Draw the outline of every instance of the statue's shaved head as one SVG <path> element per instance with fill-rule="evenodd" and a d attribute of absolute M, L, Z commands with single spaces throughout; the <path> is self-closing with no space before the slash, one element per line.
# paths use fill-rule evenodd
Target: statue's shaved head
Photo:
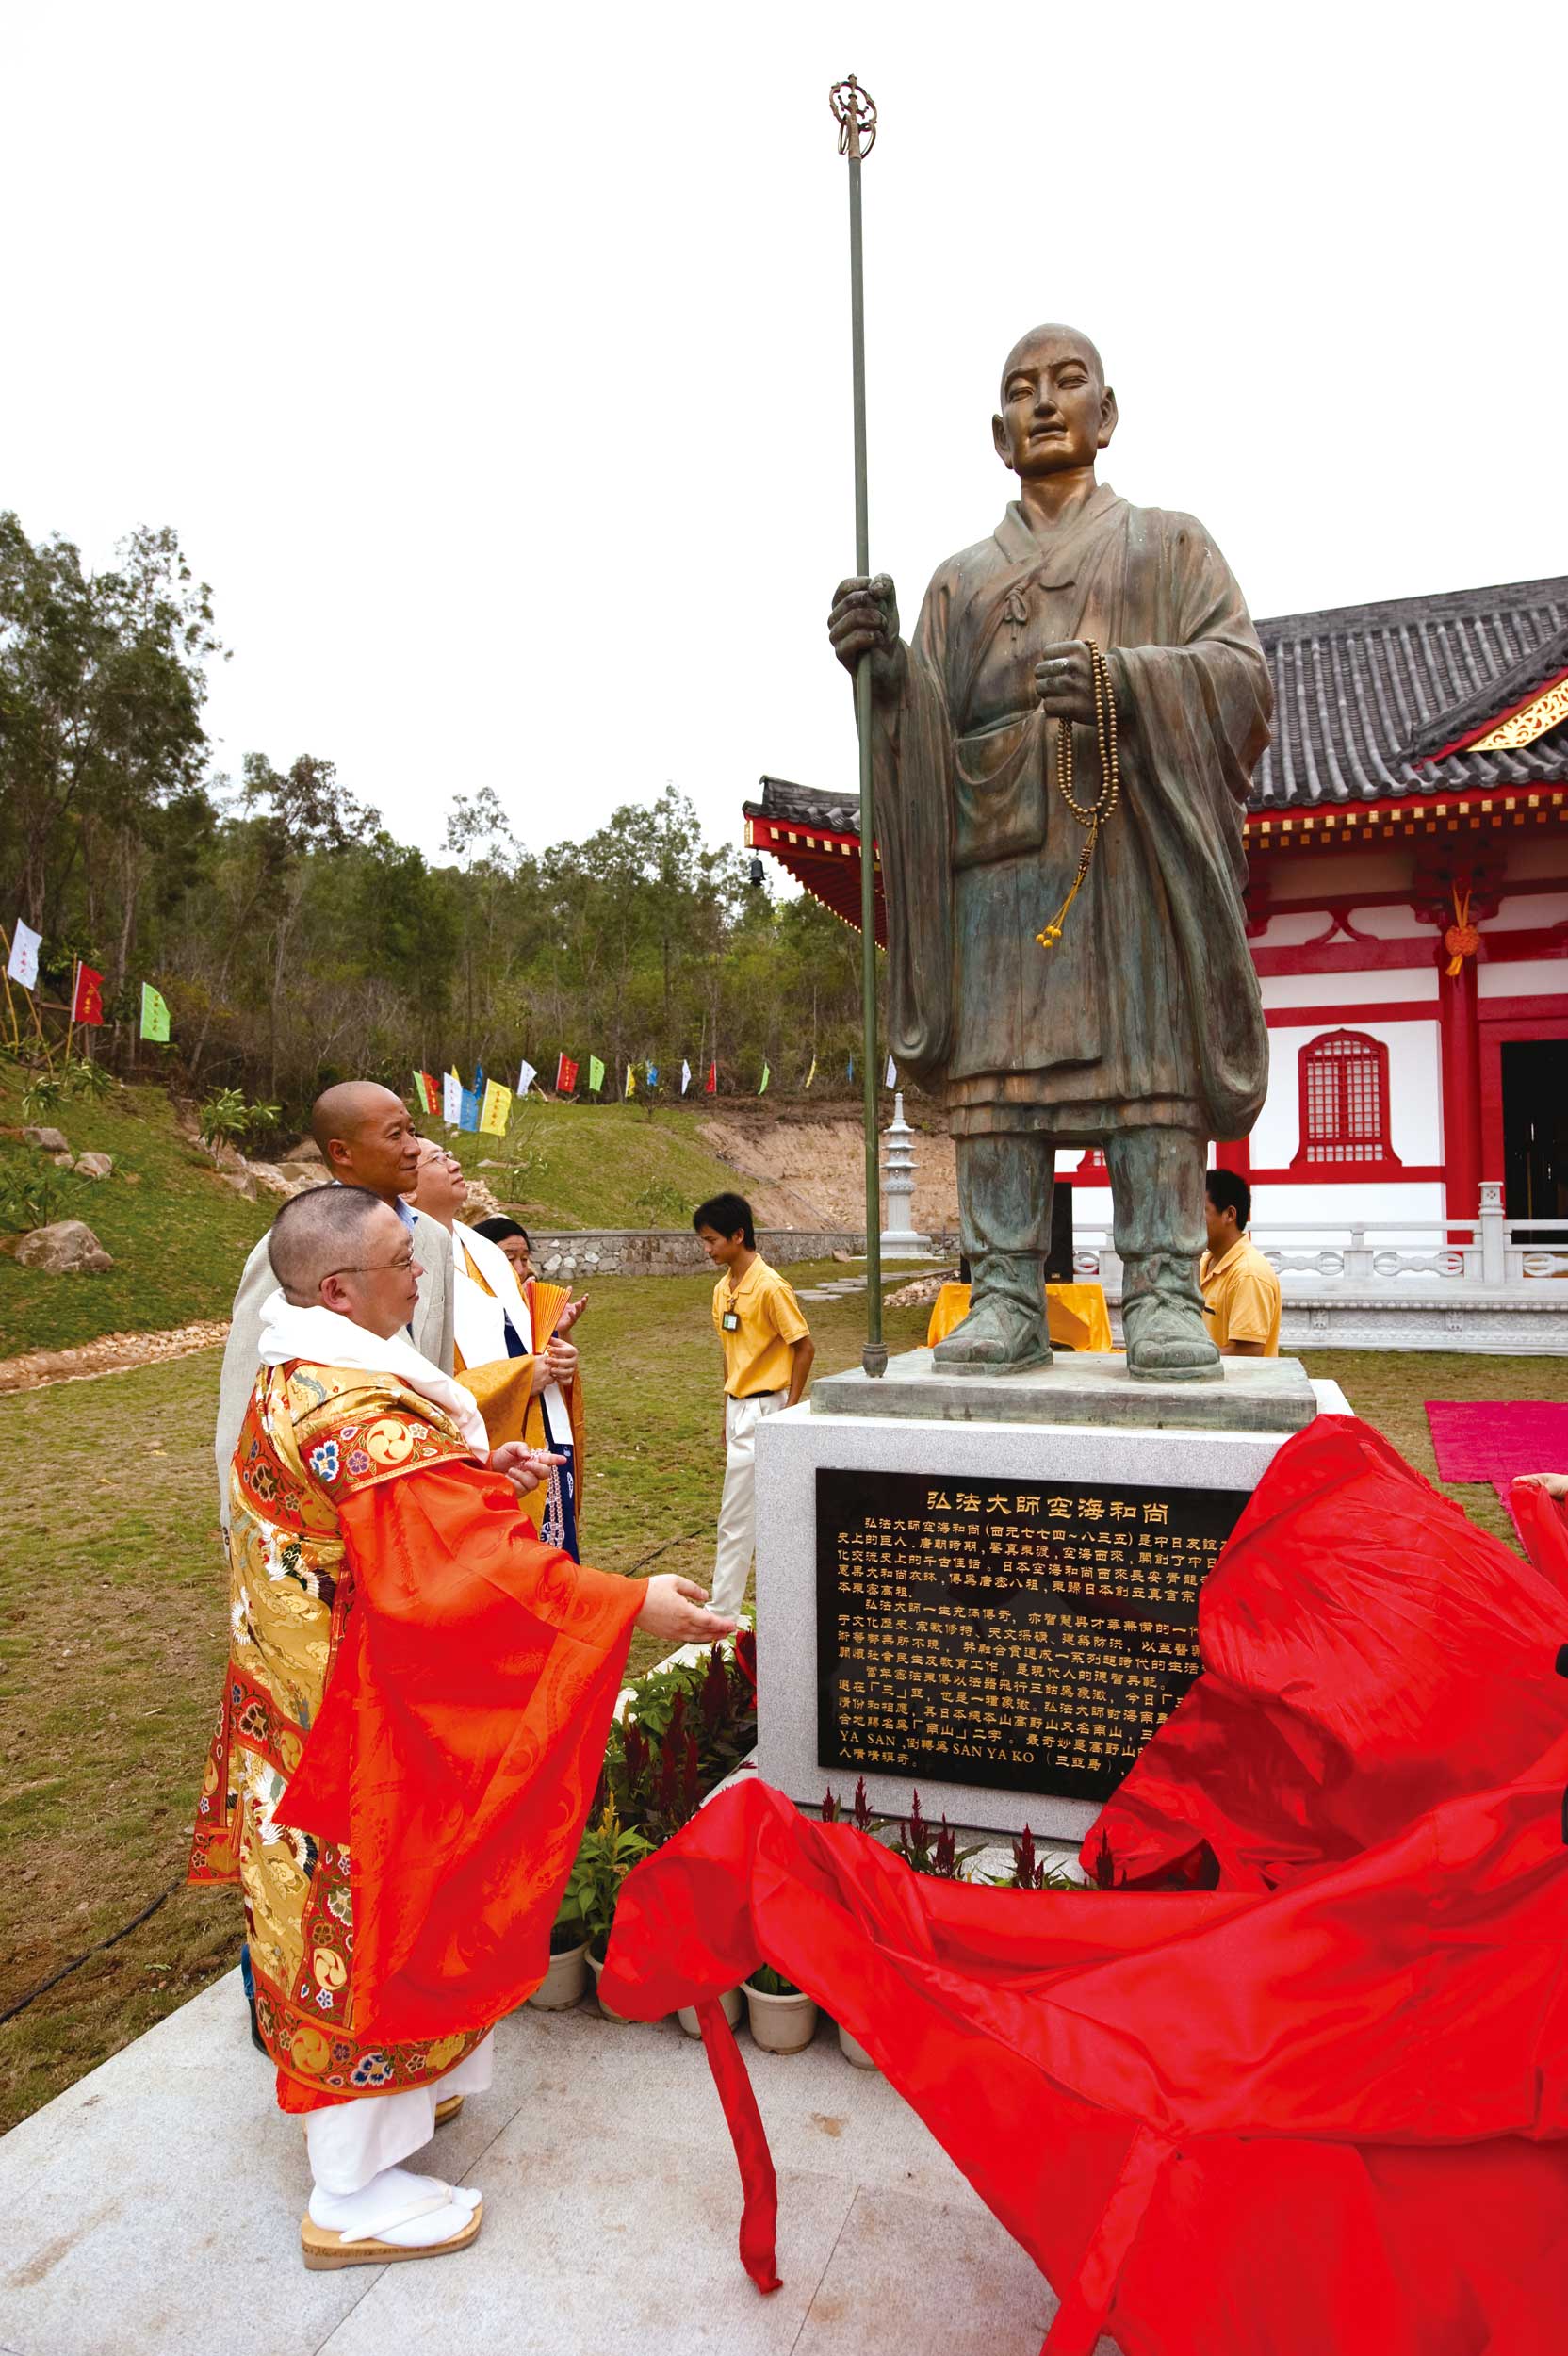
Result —
<path fill-rule="evenodd" d="M 268 1252 L 272 1270 L 288 1300 L 297 1305 L 317 1305 L 322 1279 L 332 1272 L 359 1266 L 372 1256 L 366 1247 L 373 1240 L 375 1224 L 396 1218 L 380 1197 L 361 1187 L 337 1185 L 312 1187 L 283 1203 L 268 1237 Z"/>
<path fill-rule="evenodd" d="M 1042 344 L 1068 345 L 1075 348 L 1093 373 L 1102 392 L 1106 384 L 1104 366 L 1097 346 L 1087 335 L 1069 325 L 1048 322 L 1034 327 L 1020 337 L 1006 358 L 1001 379 L 1003 397 L 1005 401 L 1007 382 L 1016 368 L 1025 365 L 1037 348 Z"/>
<path fill-rule="evenodd" d="M 402 1111 L 402 1100 L 379 1084 L 367 1081 L 348 1081 L 332 1086 L 316 1100 L 311 1114 L 311 1133 L 324 1158 L 329 1158 L 329 1145 L 335 1139 L 351 1144 L 365 1128 L 377 1120 L 385 1120 Z"/>

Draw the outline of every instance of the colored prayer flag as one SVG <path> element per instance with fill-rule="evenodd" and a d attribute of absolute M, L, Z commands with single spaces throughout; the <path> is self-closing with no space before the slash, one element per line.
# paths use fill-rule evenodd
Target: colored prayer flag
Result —
<path fill-rule="evenodd" d="M 591 1055 L 589 1059 L 589 1091 L 596 1094 L 601 1091 L 605 1076 L 605 1067 L 603 1061 L 596 1055 Z"/>
<path fill-rule="evenodd" d="M 849 1082 L 853 1083 L 855 1071 L 853 1055 L 848 1059 L 847 1074 Z"/>
<path fill-rule="evenodd" d="M 171 1036 L 170 1015 L 166 1002 L 158 991 L 150 985 L 142 983 L 140 994 L 139 1036 L 144 1039 L 163 1043 L 169 1042 Z"/>
<path fill-rule="evenodd" d="M 442 1116 L 448 1126 L 454 1127 L 461 1125 L 463 1085 L 454 1070 L 443 1075 L 442 1088 Z"/>
<path fill-rule="evenodd" d="M 815 1078 L 817 1068 L 817 1059 L 814 1054 L 804 1084 L 807 1088 L 810 1088 Z"/>
<path fill-rule="evenodd" d="M 520 1064 L 516 1091 L 517 1097 L 526 1099 L 537 1076 L 537 1069 L 524 1057 Z"/>
<path fill-rule="evenodd" d="M 556 1091 L 558 1095 L 569 1095 L 576 1091 L 579 1069 L 578 1063 L 562 1053 L 558 1056 L 558 1068 L 556 1079 Z"/>
<path fill-rule="evenodd" d="M 704 1088 L 704 1093 L 716 1094 L 716 1061 L 710 1061 Z"/>
<path fill-rule="evenodd" d="M 101 1026 L 104 1022 L 102 1000 L 103 974 L 78 959 L 70 1021 L 91 1026 Z"/>
<path fill-rule="evenodd" d="M 19 919 L 14 925 L 7 973 L 8 977 L 30 990 L 36 988 L 38 979 L 38 959 L 41 936 Z"/>
<path fill-rule="evenodd" d="M 486 1084 L 485 1075 L 482 1064 L 476 1063 L 474 1083 L 472 1091 L 477 1098 L 482 1099 Z"/>
<path fill-rule="evenodd" d="M 634 1073 L 633 1067 L 629 1063 L 626 1069 L 626 1076 L 624 1093 L 625 1097 L 629 1098 L 634 1094 L 635 1090 Z"/>
<path fill-rule="evenodd" d="M 480 1100 L 475 1091 L 466 1088 L 460 1088 L 460 1116 L 458 1125 L 462 1131 L 477 1132 L 480 1126 Z"/>
<path fill-rule="evenodd" d="M 767 1060 L 765 1058 L 758 1094 L 760 1095 L 765 1092 L 769 1085 L 770 1070 Z"/>
<path fill-rule="evenodd" d="M 511 1090 L 498 1082 L 492 1080 L 486 1083 L 478 1126 L 482 1132 L 502 1137 L 506 1134 L 513 1099 Z"/>
<path fill-rule="evenodd" d="M 885 1077 L 885 1086 L 890 1088 L 896 1086 L 897 1074 L 896 1066 L 890 1053 L 887 1059 Z"/>
<path fill-rule="evenodd" d="M 416 1098 L 423 1112 L 433 1117 L 439 1117 L 441 1110 L 441 1097 L 433 1075 L 425 1071 L 416 1069 L 413 1073 Z"/>
<path fill-rule="evenodd" d="M 681 1069 L 681 1093 L 683 1097 L 688 1090 L 692 1075 L 689 1060 L 683 1059 Z"/>
<path fill-rule="evenodd" d="M 659 1068 L 651 1063 L 646 1066 L 646 1084 L 650 1090 L 658 1088 Z"/>

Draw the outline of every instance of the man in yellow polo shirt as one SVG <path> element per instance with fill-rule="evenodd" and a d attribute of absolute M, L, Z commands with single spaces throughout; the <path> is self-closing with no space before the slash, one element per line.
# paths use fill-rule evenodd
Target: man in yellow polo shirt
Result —
<path fill-rule="evenodd" d="M 1248 1235 L 1251 1199 L 1249 1182 L 1229 1170 L 1214 1169 L 1206 1172 L 1205 1211 L 1208 1245 L 1200 1266 L 1200 1281 L 1210 1334 L 1224 1356 L 1276 1356 L 1279 1352 L 1282 1299 L 1279 1274 Z"/>
<path fill-rule="evenodd" d="M 713 1295 L 712 1317 L 723 1352 L 726 1471 L 718 1527 L 712 1594 L 710 1608 L 732 1617 L 741 1609 L 755 1550 L 755 1434 L 761 1418 L 801 1399 L 814 1356 L 814 1346 L 792 1287 L 758 1254 L 751 1206 L 739 1194 L 724 1192 L 701 1203 L 693 1215 L 693 1225 L 710 1262 L 722 1271 Z"/>

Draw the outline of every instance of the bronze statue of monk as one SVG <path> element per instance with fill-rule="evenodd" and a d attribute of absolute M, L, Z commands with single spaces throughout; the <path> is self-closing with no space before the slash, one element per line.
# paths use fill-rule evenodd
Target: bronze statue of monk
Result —
<path fill-rule="evenodd" d="M 1129 1373 L 1145 1378 L 1220 1378 L 1197 1284 L 1207 1141 L 1246 1136 L 1264 1100 L 1268 1053 L 1261 1000 L 1245 937 L 1243 810 L 1254 766 L 1268 741 L 1271 680 L 1240 591 L 1211 538 L 1191 515 L 1133 506 L 1096 480 L 1096 453 L 1111 441 L 1118 411 L 1095 345 L 1077 330 L 1049 324 L 1027 333 L 1006 360 L 992 436 L 1020 490 L 994 532 L 938 568 L 910 646 L 901 642 L 893 583 L 885 576 L 841 582 L 828 622 L 833 646 L 848 669 L 872 662 L 877 829 L 888 915 L 890 1049 L 899 1063 L 945 1094 L 956 1142 L 962 1239 L 974 1276 L 970 1315 L 935 1353 L 943 1370 L 984 1375 L 1050 1363 L 1042 1287 L 1055 1150 L 1102 1146 L 1109 1169 Z M 1119 722 L 1120 790 L 1054 946 L 1039 943 L 1077 875 L 1086 833 L 1059 789 L 1055 731 L 1071 728 L 1072 798 L 1086 809 L 1102 797 L 1089 641 L 1102 649 Z"/>

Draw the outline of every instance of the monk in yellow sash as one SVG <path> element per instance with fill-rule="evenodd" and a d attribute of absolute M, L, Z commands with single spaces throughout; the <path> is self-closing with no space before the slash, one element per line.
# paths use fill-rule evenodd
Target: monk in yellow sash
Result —
<path fill-rule="evenodd" d="M 583 1478 L 582 1418 L 578 1350 L 567 1337 L 586 1303 L 570 1300 L 569 1288 L 531 1280 L 520 1285 L 513 1262 L 500 1248 L 460 1218 L 469 1190 L 458 1158 L 436 1140 L 423 1139 L 415 1186 L 407 1197 L 422 1216 L 446 1229 L 452 1240 L 456 1372 L 475 1398 L 494 1447 L 516 1439 L 563 1460 L 522 1504 L 545 1540 L 579 1560 L 578 1522 Z"/>

